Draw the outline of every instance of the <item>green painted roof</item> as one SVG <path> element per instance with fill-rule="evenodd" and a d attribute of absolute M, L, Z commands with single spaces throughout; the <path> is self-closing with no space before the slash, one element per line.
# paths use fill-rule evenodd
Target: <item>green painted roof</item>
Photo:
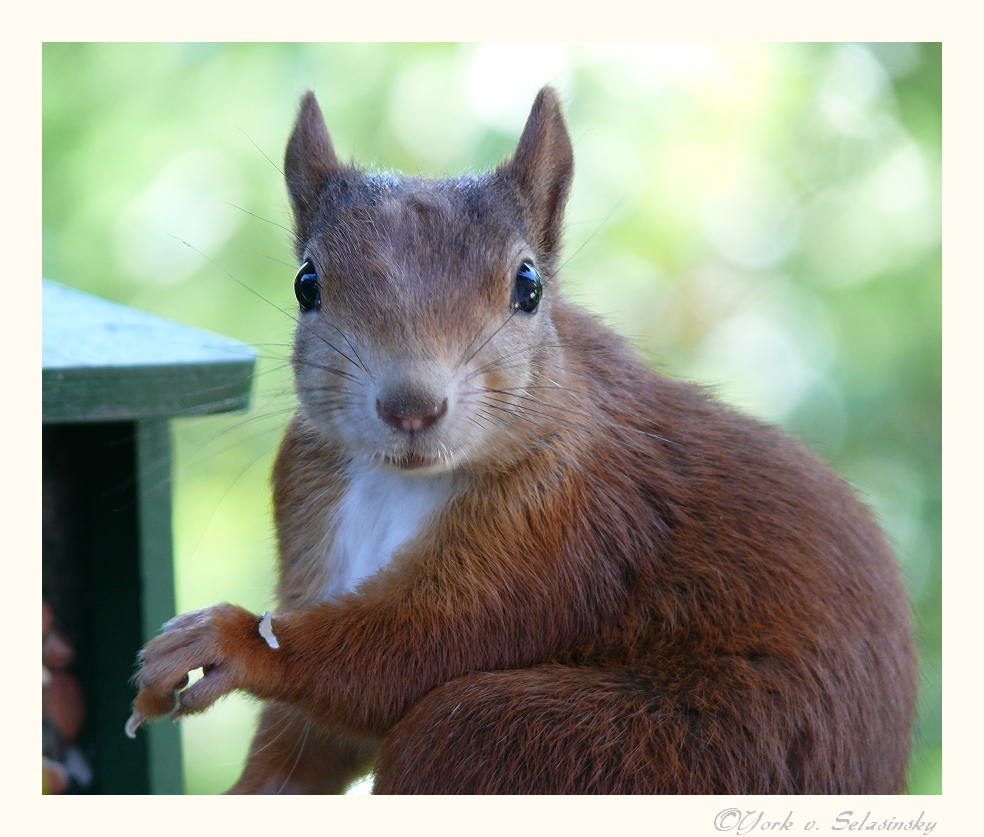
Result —
<path fill-rule="evenodd" d="M 233 411 L 248 408 L 256 351 L 244 343 L 117 304 L 43 279 L 42 310 L 43 422 L 128 420 Z"/>

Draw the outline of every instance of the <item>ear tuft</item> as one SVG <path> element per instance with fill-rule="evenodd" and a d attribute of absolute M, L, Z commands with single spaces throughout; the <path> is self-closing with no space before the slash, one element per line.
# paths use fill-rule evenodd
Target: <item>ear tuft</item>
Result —
<path fill-rule="evenodd" d="M 552 255 L 559 249 L 564 211 L 573 175 L 573 150 L 558 95 L 553 88 L 548 86 L 541 89 L 534 103 L 513 157 L 499 168 L 500 173 L 514 183 L 523 203 L 532 236 L 536 239 L 533 243 L 547 255 Z"/>
<path fill-rule="evenodd" d="M 321 109 L 313 92 L 307 91 L 301 100 L 299 113 L 285 152 L 285 176 L 289 195 L 298 227 L 303 228 L 309 223 L 317 204 L 317 199 L 325 180 L 338 171 L 339 166 Z"/>

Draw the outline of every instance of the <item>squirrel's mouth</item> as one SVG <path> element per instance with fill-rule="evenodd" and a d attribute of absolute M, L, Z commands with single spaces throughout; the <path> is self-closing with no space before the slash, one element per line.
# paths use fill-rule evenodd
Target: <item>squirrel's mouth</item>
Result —
<path fill-rule="evenodd" d="M 396 455 L 389 455 L 384 459 L 387 465 L 399 471 L 418 471 L 426 469 L 446 470 L 448 465 L 443 459 L 433 456 L 426 456 L 413 452 L 407 452 Z"/>
<path fill-rule="evenodd" d="M 390 463 L 399 468 L 406 470 L 413 470 L 431 465 L 436 464 L 436 460 L 413 453 L 408 453 L 398 457 L 393 457 L 389 459 Z"/>

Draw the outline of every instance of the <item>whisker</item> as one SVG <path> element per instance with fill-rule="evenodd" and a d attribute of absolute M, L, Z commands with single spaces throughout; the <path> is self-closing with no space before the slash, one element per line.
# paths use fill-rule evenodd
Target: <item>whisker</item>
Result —
<path fill-rule="evenodd" d="M 293 316 L 234 275 L 198 248 L 181 238 L 168 232 L 169 236 L 195 252 L 218 270 L 255 296 L 296 323 L 298 322 L 297 318 Z"/>
<path fill-rule="evenodd" d="M 246 131 L 241 128 L 237 128 L 243 135 L 254 147 L 274 168 L 282 177 L 284 177 L 284 173 L 274 160 L 269 157 L 266 153 L 250 136 Z"/>
<path fill-rule="evenodd" d="M 294 268 L 296 264 L 292 261 L 286 261 L 280 258 L 272 256 L 250 248 L 246 248 L 247 252 L 251 253 L 265 259 L 288 268 Z"/>
<path fill-rule="evenodd" d="M 263 222 L 276 227 L 290 234 L 296 241 L 300 240 L 292 229 L 285 226 L 279 223 L 263 217 L 249 210 L 230 202 L 226 202 L 227 205 Z"/>
<path fill-rule="evenodd" d="M 282 794 L 290 780 L 299 763 L 308 739 L 312 725 L 312 721 L 305 719 L 305 726 L 303 735 L 297 745 L 297 755 L 280 788 L 278 791 L 278 795 Z"/>
<path fill-rule="evenodd" d="M 514 434 L 504 428 L 503 423 L 523 433 L 542 444 L 545 440 L 529 428 L 518 425 L 506 419 L 501 415 L 491 413 L 478 407 L 476 413 L 483 416 L 489 421 L 516 441 L 520 441 Z M 555 447 L 544 446 L 544 450 L 552 456 L 558 457 L 576 471 L 585 472 L 582 464 L 572 459 L 565 453 L 558 451 Z M 488 408 L 494 406 L 487 404 Z"/>
<path fill-rule="evenodd" d="M 462 380 L 463 385 L 478 376 L 483 375 L 495 370 L 500 371 L 515 368 L 521 368 L 527 365 L 526 359 L 514 360 L 508 357 L 503 356 L 494 359 L 469 373 Z"/>
<path fill-rule="evenodd" d="M 308 360 L 298 359 L 296 362 L 303 367 L 331 373 L 351 381 L 358 383 L 359 378 L 351 373 L 337 367 Z"/>
<path fill-rule="evenodd" d="M 513 396 L 546 408 L 552 409 L 589 419 L 600 423 L 607 427 L 615 429 L 624 430 L 674 445 L 680 445 L 676 441 L 665 436 L 610 420 L 604 417 L 550 403 L 521 392 L 514 392 L 506 390 L 487 389 L 486 392 Z M 556 388 L 563 389 L 559 384 Z"/>
<path fill-rule="evenodd" d="M 368 374 L 368 371 L 363 364 L 359 361 L 354 360 L 348 355 L 336 346 L 323 335 L 314 330 L 312 326 L 308 325 L 308 333 L 313 334 L 316 338 L 320 340 L 327 346 L 346 360 L 353 366 L 358 366 L 364 369 Z M 344 334 L 330 323 L 327 324 L 341 335 L 346 341 L 350 342 Z M 303 324 L 298 320 L 295 320 L 299 326 Z"/>
<path fill-rule="evenodd" d="M 624 197 L 619 199 L 605 217 L 574 251 L 558 266 L 556 273 L 560 272 L 574 257 L 578 255 L 585 246 L 603 229 L 617 209 L 621 206 L 625 199 Z"/>
<path fill-rule="evenodd" d="M 456 369 L 470 362 L 511 320 L 516 315 L 516 309 L 513 309 L 503 322 L 499 325 L 479 347 L 466 358 L 462 360 L 456 365 Z M 481 335 L 477 335 L 471 342 L 473 343 Z"/>
<path fill-rule="evenodd" d="M 279 312 L 299 326 L 302 325 L 302 321 L 268 299 L 223 267 L 217 262 L 199 249 L 185 240 L 168 232 L 169 236 L 195 252 L 214 267 L 258 298 Z M 371 374 L 360 361 L 358 362 L 348 356 L 321 334 L 312 332 L 320 340 L 327 346 L 350 362 L 354 366 L 361 366 L 367 373 Z M 332 328 L 351 344 L 347 337 L 332 324 L 327 324 Z"/>

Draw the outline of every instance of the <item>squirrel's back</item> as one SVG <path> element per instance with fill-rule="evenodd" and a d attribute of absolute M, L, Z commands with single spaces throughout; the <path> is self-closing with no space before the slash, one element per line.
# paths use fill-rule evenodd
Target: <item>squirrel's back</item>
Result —
<path fill-rule="evenodd" d="M 788 769 L 788 776 L 770 779 L 786 791 L 811 787 L 813 792 L 848 792 L 862 786 L 893 794 L 904 787 L 913 714 L 916 667 L 907 600 L 893 556 L 874 520 L 847 485 L 812 453 L 778 429 L 724 406 L 698 387 L 649 371 L 594 319 L 573 307 L 554 314 L 563 343 L 579 345 L 579 376 L 601 412 L 583 463 L 594 517 L 622 524 L 609 527 L 619 538 L 609 546 L 613 554 L 636 554 L 627 583 L 632 592 L 615 637 L 591 652 L 613 663 L 620 654 L 636 671 L 645 671 L 648 688 L 677 690 L 677 698 L 700 718 L 701 735 L 731 737 L 762 724 Z M 748 694 L 716 691 L 709 672 L 719 670 L 735 677 L 747 671 Z M 744 721 L 724 711 L 734 701 L 743 701 Z M 753 772 L 749 789 L 776 790 Z M 710 724 L 715 702 L 721 712 L 719 725 Z M 648 543 L 638 544 L 641 529 L 650 530 Z"/>

